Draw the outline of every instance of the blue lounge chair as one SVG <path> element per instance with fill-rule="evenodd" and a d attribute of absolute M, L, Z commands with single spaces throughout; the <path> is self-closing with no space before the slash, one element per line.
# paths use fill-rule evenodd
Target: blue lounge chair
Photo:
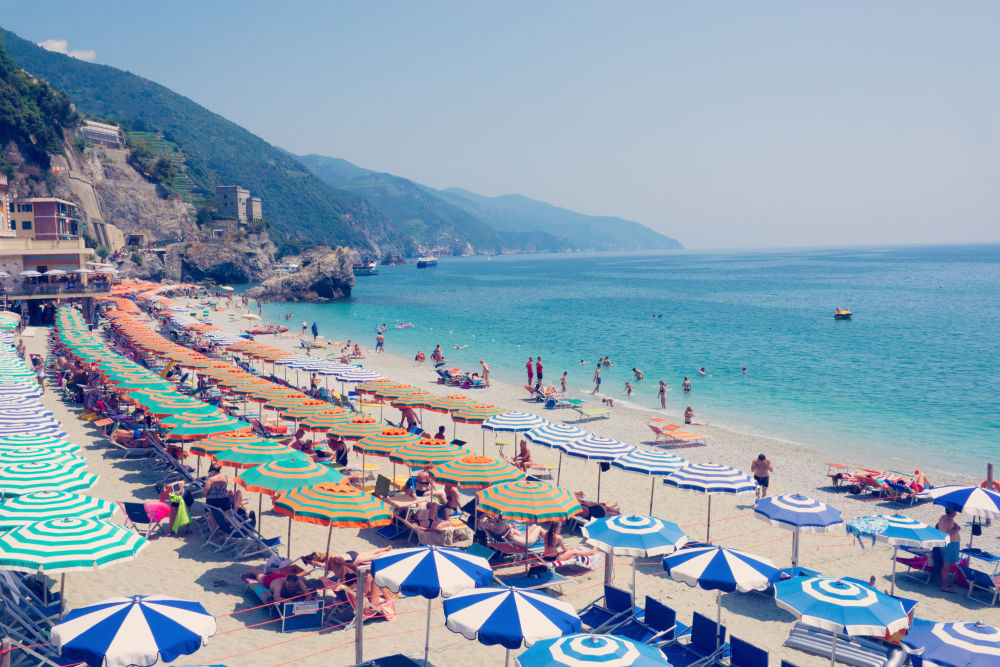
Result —
<path fill-rule="evenodd" d="M 630 592 L 605 583 L 603 596 L 592 602 L 578 612 L 583 627 L 594 633 L 604 632 L 608 629 L 621 625 L 641 612 L 640 608 L 634 606 Z"/>
<path fill-rule="evenodd" d="M 768 652 L 734 636 L 730 641 L 730 656 L 728 664 L 729 667 L 768 667 Z M 715 662 L 716 665 L 721 666 L 722 662 Z"/>
<path fill-rule="evenodd" d="M 968 585 L 969 591 L 967 597 L 971 598 L 974 592 L 978 590 L 985 591 L 989 598 L 989 603 L 991 606 L 996 604 L 1000 592 L 995 581 L 991 576 L 984 572 L 959 563 L 958 566 Z"/>
<path fill-rule="evenodd" d="M 690 641 L 686 642 L 675 641 L 660 647 L 668 661 L 673 667 L 690 667 L 694 665 L 711 664 L 725 659 L 729 652 L 729 644 L 725 642 L 726 634 L 726 626 L 718 626 L 712 619 L 694 612 L 690 635 Z"/>
<path fill-rule="evenodd" d="M 628 638 L 638 642 L 653 645 L 673 641 L 687 633 L 691 628 L 676 621 L 676 613 L 673 609 L 647 595 L 643 617 L 634 617 L 615 629 L 614 634 Z"/>

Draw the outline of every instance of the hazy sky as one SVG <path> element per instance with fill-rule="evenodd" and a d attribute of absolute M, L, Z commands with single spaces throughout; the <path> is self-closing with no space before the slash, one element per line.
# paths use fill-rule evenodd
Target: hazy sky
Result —
<path fill-rule="evenodd" d="M 326 154 L 438 187 L 460 186 L 486 195 L 519 193 L 583 212 L 629 217 L 696 247 L 1000 241 L 1000 2 L 881 2 L 443 2 L 32 2 L 0 0 L 0 25 L 34 41 L 156 80 L 292 152 Z"/>

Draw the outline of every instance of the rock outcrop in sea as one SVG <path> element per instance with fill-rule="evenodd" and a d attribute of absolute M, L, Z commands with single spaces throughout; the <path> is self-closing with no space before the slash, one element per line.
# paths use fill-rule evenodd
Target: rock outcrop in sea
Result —
<path fill-rule="evenodd" d="M 270 301 L 296 301 L 323 302 L 350 296 L 355 282 L 351 260 L 356 251 L 345 247 L 339 247 L 331 251 L 305 259 L 299 269 L 295 272 L 267 279 L 261 285 L 246 292 L 245 296 Z"/>

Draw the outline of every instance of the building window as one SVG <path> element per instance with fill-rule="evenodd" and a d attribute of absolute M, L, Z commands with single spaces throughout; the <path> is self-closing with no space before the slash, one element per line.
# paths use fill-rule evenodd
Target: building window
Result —
<path fill-rule="evenodd" d="M 22 222 L 22 230 L 31 230 L 32 228 L 32 222 L 27 220 L 23 221 Z"/>

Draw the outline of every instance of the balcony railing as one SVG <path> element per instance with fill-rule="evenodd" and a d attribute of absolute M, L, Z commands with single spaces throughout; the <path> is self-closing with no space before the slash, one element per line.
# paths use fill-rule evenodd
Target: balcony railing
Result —
<path fill-rule="evenodd" d="M 101 293 L 106 293 L 110 291 L 111 283 L 104 281 L 92 282 L 86 285 L 78 282 L 49 284 L 45 283 L 32 284 L 26 283 L 0 286 L 0 290 L 6 293 L 8 298 L 17 298 L 23 296 L 50 295 L 75 295 Z"/>

